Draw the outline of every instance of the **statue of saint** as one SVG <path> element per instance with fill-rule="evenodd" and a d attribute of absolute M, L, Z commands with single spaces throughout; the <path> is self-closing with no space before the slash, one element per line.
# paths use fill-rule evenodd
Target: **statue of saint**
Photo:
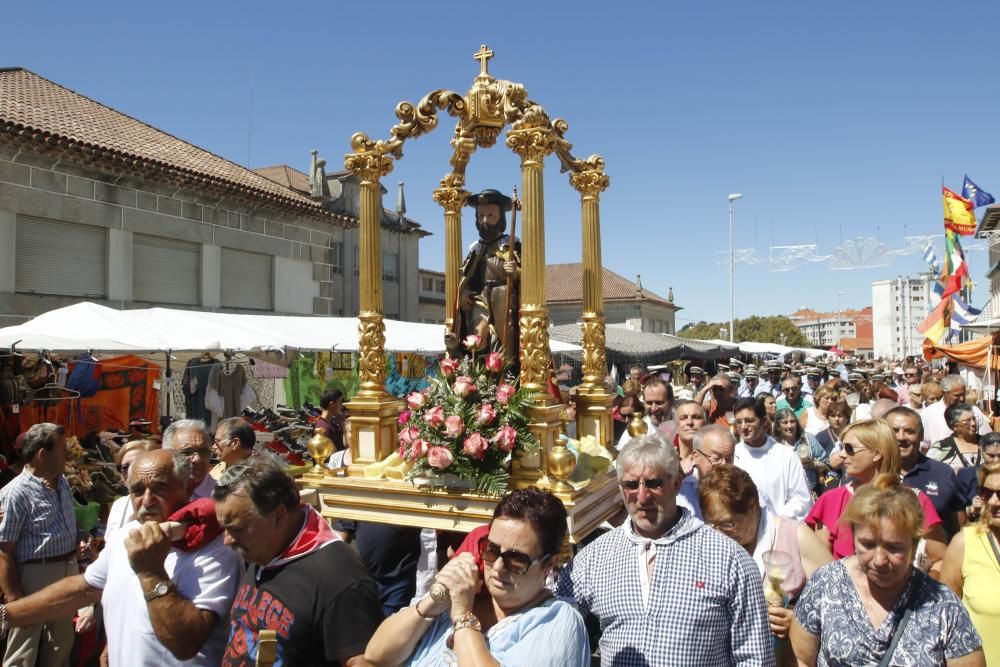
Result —
<path fill-rule="evenodd" d="M 479 240 L 473 244 L 461 267 L 454 329 L 446 335 L 446 345 L 452 357 L 462 353 L 462 342 L 471 334 L 479 335 L 483 342 L 483 350 L 500 351 L 506 361 L 516 363 L 518 358 L 519 318 L 520 243 L 515 239 L 513 245 L 507 231 L 506 212 L 512 209 L 512 199 L 496 190 L 488 189 L 468 197 L 467 205 L 475 209 Z"/>

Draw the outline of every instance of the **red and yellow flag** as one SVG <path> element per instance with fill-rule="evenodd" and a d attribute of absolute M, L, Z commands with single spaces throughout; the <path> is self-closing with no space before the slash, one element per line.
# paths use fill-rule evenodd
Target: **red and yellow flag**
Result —
<path fill-rule="evenodd" d="M 973 209 L 973 205 L 971 201 L 960 196 L 946 187 L 942 187 L 945 227 L 957 233 L 963 235 L 971 235 L 975 233 L 977 222 Z"/>

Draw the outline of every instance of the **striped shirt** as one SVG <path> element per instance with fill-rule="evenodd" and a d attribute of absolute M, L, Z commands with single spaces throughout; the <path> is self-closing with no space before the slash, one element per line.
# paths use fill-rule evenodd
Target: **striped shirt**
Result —
<path fill-rule="evenodd" d="M 669 532 L 656 541 L 656 554 L 649 583 L 649 601 L 644 604 L 642 574 L 636 562 L 637 544 L 644 540 L 634 537 L 629 522 L 599 538 L 580 551 L 562 572 L 557 594 L 575 599 L 582 612 L 594 615 L 599 620 L 602 633 L 600 641 L 602 666 L 631 667 L 669 666 L 674 667 L 771 667 L 775 664 L 760 574 L 750 555 L 737 544 L 683 510 L 683 516 Z"/>
<path fill-rule="evenodd" d="M 57 491 L 46 485 L 42 479 L 25 470 L 13 480 L 0 490 L 0 505 L 5 513 L 0 524 L 0 542 L 15 543 L 14 557 L 18 563 L 35 559 L 62 556 L 75 550 L 77 545 L 77 527 L 70 487 L 64 476 L 59 475 Z"/>

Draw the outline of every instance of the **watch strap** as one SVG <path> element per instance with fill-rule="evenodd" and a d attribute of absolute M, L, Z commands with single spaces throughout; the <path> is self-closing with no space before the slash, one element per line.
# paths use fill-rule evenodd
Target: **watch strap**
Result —
<path fill-rule="evenodd" d="M 143 594 L 144 600 L 148 602 L 167 595 L 173 588 L 173 583 L 170 581 L 162 581 L 157 583 L 151 591 Z"/>

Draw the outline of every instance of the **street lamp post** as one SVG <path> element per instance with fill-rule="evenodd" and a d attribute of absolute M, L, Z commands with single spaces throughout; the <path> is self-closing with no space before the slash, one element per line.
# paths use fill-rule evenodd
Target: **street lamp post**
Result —
<path fill-rule="evenodd" d="M 729 209 L 729 281 L 730 303 L 729 332 L 729 341 L 734 343 L 734 257 L 733 234 L 733 221 L 734 217 L 733 206 L 733 202 L 738 199 L 742 198 L 742 194 L 736 193 L 728 195 Z"/>

